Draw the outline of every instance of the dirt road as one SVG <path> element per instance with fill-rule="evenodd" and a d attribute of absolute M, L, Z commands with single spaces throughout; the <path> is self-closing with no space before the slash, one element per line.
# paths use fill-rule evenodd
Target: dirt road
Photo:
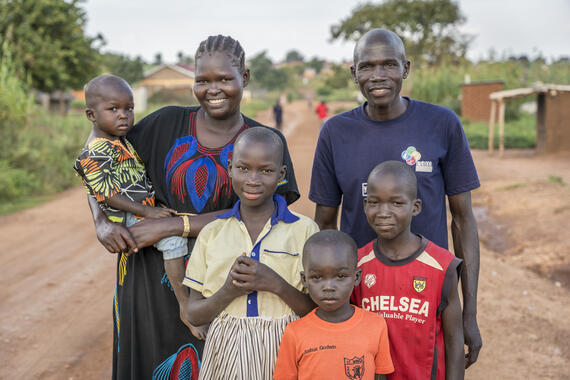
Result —
<path fill-rule="evenodd" d="M 481 242 L 481 268 L 479 294 L 479 323 L 485 342 L 478 363 L 467 371 L 467 379 L 567 378 L 570 371 L 570 304 L 569 300 L 570 250 L 566 223 L 570 218 L 570 155 L 536 156 L 531 152 L 516 151 L 501 159 L 483 152 L 473 152 L 483 186 L 472 195 L 479 223 Z M 0 379 L 102 379 L 110 377 L 112 326 L 111 318 L 115 257 L 104 250 L 96 241 L 83 189 L 75 188 L 61 194 L 52 202 L 0 219 L 0 236 L 4 249 L 0 254 L 2 273 L 0 277 Z M 319 127 L 317 118 L 304 101 L 284 106 L 284 125 L 302 196 L 293 208 L 311 217 L 315 206 L 306 198 L 314 148 Z M 272 126 L 270 112 L 259 114 L 258 119 Z M 340 104 L 331 104 L 330 109 L 340 108 Z"/>

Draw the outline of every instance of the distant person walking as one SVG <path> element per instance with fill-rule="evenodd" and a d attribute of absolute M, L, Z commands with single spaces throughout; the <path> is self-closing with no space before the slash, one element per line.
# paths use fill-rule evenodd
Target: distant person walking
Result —
<path fill-rule="evenodd" d="M 327 118 L 328 114 L 328 109 L 326 105 L 325 101 L 322 101 L 317 105 L 316 110 L 315 110 L 321 122 L 321 126 L 323 125 Z"/>
<path fill-rule="evenodd" d="M 280 104 L 279 100 L 277 100 L 276 103 L 273 108 L 273 113 L 275 121 L 275 128 L 281 131 L 282 127 L 282 119 L 283 109 L 281 105 Z"/>

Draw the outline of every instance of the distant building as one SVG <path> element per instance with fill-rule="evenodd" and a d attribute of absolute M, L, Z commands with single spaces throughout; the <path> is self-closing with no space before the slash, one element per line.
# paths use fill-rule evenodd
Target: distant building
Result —
<path fill-rule="evenodd" d="M 566 152 L 570 150 L 570 85 L 564 85 L 536 83 L 532 87 L 507 90 L 494 92 L 489 97 L 492 102 L 491 115 L 489 119 L 489 135 L 488 148 L 491 153 L 494 149 L 494 129 L 495 119 L 498 119 L 499 129 L 499 154 L 502 155 L 504 151 L 504 135 L 509 132 L 505 130 L 505 113 L 506 101 L 515 98 L 536 95 L 537 99 L 536 124 L 537 129 L 536 140 L 536 152 L 543 153 Z"/>
<path fill-rule="evenodd" d="M 167 92 L 183 98 L 187 97 L 189 103 L 192 96 L 192 89 L 195 79 L 195 75 L 193 71 L 193 67 L 189 65 L 179 64 L 162 64 L 144 73 L 144 79 L 140 82 L 139 86 L 145 88 L 149 97 L 158 92 Z"/>
<path fill-rule="evenodd" d="M 66 115 L 70 108 L 71 101 L 75 99 L 70 91 L 55 91 L 51 93 L 47 93 L 36 90 L 33 90 L 32 93 L 33 94 L 35 103 L 39 105 L 46 110 L 56 113 L 60 113 L 62 115 Z"/>
<path fill-rule="evenodd" d="M 315 68 L 310 67 L 306 67 L 302 75 L 302 78 L 305 79 L 310 80 L 308 79 L 313 79 L 317 76 L 317 72 L 315 69 Z"/>

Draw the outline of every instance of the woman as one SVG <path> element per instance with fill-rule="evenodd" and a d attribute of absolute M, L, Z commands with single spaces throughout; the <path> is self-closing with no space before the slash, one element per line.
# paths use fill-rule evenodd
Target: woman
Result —
<path fill-rule="evenodd" d="M 227 171 L 227 162 L 232 153 L 234 141 L 243 130 L 261 124 L 240 114 L 240 104 L 244 88 L 249 82 L 250 74 L 244 63 L 244 52 L 239 43 L 228 36 L 210 36 L 200 44 L 195 57 L 195 79 L 194 92 L 200 107 L 166 107 L 147 116 L 134 127 L 127 137 L 142 158 L 155 189 L 157 201 L 180 212 L 199 214 L 190 217 L 190 237 L 196 237 L 203 226 L 234 204 L 237 198 L 233 192 Z M 135 247 L 147 247 L 129 256 L 121 253 L 118 262 L 117 290 L 115 296 L 114 313 L 115 327 L 113 378 L 154 378 L 158 379 L 177 378 L 197 378 L 197 369 L 204 342 L 193 336 L 180 320 L 177 299 L 183 302 L 189 293 L 181 284 L 184 274 L 183 267 L 169 259 L 179 269 L 176 278 L 166 278 L 162 256 L 150 245 L 167 236 L 182 235 L 185 227 L 181 217 L 142 221 L 129 229 L 109 222 L 90 199 L 99 240 L 111 252 L 136 251 Z M 283 163 L 287 166 L 287 176 L 276 192 L 284 196 L 289 204 L 298 199 L 299 195 L 287 147 Z M 195 329 L 193 333 L 202 338 L 206 335 L 203 330 Z"/>

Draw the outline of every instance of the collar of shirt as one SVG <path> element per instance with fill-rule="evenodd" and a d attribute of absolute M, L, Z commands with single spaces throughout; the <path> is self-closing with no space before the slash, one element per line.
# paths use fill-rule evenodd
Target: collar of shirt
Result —
<path fill-rule="evenodd" d="M 273 198 L 275 205 L 275 209 L 272 215 L 270 220 L 271 226 L 276 225 L 280 221 L 287 223 L 291 223 L 295 222 L 300 219 L 289 211 L 286 201 L 281 195 L 274 194 Z M 240 201 L 239 199 L 231 210 L 225 213 L 218 215 L 217 218 L 222 219 L 226 219 L 234 217 L 239 221 L 241 221 L 241 216 L 239 211 L 240 207 Z"/>

